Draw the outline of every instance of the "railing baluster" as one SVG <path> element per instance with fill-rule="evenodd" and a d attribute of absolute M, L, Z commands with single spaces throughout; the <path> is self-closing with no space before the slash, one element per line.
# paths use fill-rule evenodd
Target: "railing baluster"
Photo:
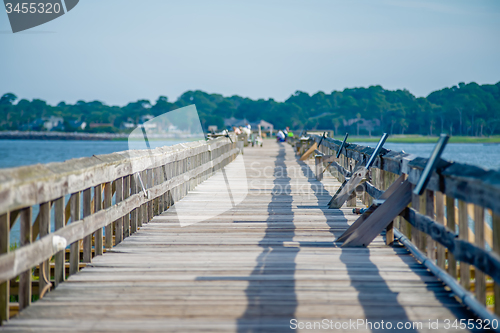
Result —
<path fill-rule="evenodd" d="M 493 251 L 498 255 L 500 255 L 500 215 L 497 214 L 493 212 L 492 213 L 493 238 Z M 494 310 L 495 314 L 500 315 L 500 284 L 496 283 L 494 285 L 494 297 L 495 301 L 494 306 Z"/>
<path fill-rule="evenodd" d="M 112 199 L 112 182 L 107 182 L 104 184 L 104 205 L 103 209 L 107 209 L 107 208 L 111 207 Z M 105 230 L 105 242 L 104 246 L 108 249 L 113 247 L 113 223 L 110 223 L 106 225 Z"/>
<path fill-rule="evenodd" d="M 434 212 L 434 192 L 430 190 L 425 190 L 424 194 L 425 196 L 425 215 L 429 216 L 430 218 L 434 220 L 435 219 Z M 426 245 L 425 243 L 426 249 L 427 257 L 433 260 L 437 259 L 436 258 L 436 243 L 432 238 L 431 236 L 426 234 L 422 233 L 422 235 L 426 240 Z"/>
<path fill-rule="evenodd" d="M 69 274 L 70 276 L 77 273 L 79 271 L 80 253 L 80 241 L 76 241 L 70 245 L 70 269 Z M 80 220 L 80 191 L 72 194 L 70 198 L 71 216 L 71 222 L 75 222 Z"/>
<path fill-rule="evenodd" d="M 147 218 L 146 223 L 149 223 L 152 219 L 154 215 L 154 203 L 153 205 L 154 199 L 149 198 L 147 205 L 148 210 L 147 213 Z M 148 169 L 147 172 L 147 179 L 148 189 L 152 188 L 154 183 L 154 169 Z"/>
<path fill-rule="evenodd" d="M 65 280 L 65 268 L 66 254 L 64 249 L 55 254 L 55 259 L 54 282 L 56 287 Z M 54 203 L 55 207 L 54 214 L 55 230 L 59 230 L 65 226 L 65 197 L 57 198 Z"/>
<path fill-rule="evenodd" d="M 92 259 L 92 234 L 91 234 L 83 238 L 83 262 L 86 263 L 91 263 Z M 90 216 L 92 212 L 91 211 L 91 188 L 90 188 L 83 190 L 83 218 Z"/>
<path fill-rule="evenodd" d="M 456 233 L 456 222 L 455 203 L 455 199 L 450 196 L 446 196 L 446 204 L 447 222 L 447 226 L 452 232 Z M 453 278 L 457 279 L 457 263 L 455 257 L 448 250 L 448 272 Z"/>
<path fill-rule="evenodd" d="M 439 192 L 435 192 L 435 203 L 436 221 L 441 224 L 444 225 L 444 197 L 443 193 Z M 437 242 L 437 264 L 439 268 L 445 269 L 445 247 Z"/>
<path fill-rule="evenodd" d="M 468 220 L 467 207 L 467 203 L 461 200 L 458 201 L 459 227 L 459 238 L 469 242 L 469 233 Z M 462 262 L 460 262 L 460 283 L 466 290 L 470 290 L 470 269 L 469 265 Z"/>
<path fill-rule="evenodd" d="M 415 228 L 411 228 L 411 240 L 420 250 L 420 236 L 419 231 Z M 420 210 L 420 197 L 417 195 L 413 193 L 414 185 L 412 185 L 412 208 L 419 212 Z"/>
<path fill-rule="evenodd" d="M 115 245 L 116 245 L 122 242 L 123 238 L 123 217 L 120 218 L 114 222 L 115 228 Z M 116 190 L 116 195 L 115 200 L 116 204 L 117 204 L 122 201 L 123 201 L 123 178 L 118 178 L 118 179 L 114 181 Z"/>
<path fill-rule="evenodd" d="M 0 255 L 8 253 L 10 249 L 10 213 L 8 212 L 0 216 Z M 0 283 L 0 326 L 2 323 L 2 321 L 7 321 L 9 318 L 9 312 L 10 290 L 10 281 L 8 280 Z"/>
<path fill-rule="evenodd" d="M 128 213 L 124 216 L 123 220 L 123 224 L 124 234 L 123 233 L 124 238 L 126 238 L 130 236 L 130 213 Z M 126 200 L 130 195 L 130 182 L 131 176 L 127 176 L 123 178 L 123 188 L 124 190 L 123 195 L 123 199 Z"/>
<path fill-rule="evenodd" d="M 40 204 L 40 208 L 39 215 L 40 216 L 39 223 L 39 232 L 40 238 L 42 238 L 50 233 L 50 202 Z M 47 260 L 39 265 L 39 296 L 43 296 L 42 293 L 45 288 L 47 284 L 43 277 L 43 271 L 45 271 L 45 274 L 48 280 L 50 277 L 49 260 Z"/>
<path fill-rule="evenodd" d="M 98 255 L 102 255 L 103 253 L 103 230 L 104 229 L 100 228 L 94 232 L 94 251 L 96 256 Z M 98 212 L 98 211 L 102 210 L 102 184 L 100 184 L 94 187 L 94 213 Z"/>
<path fill-rule="evenodd" d="M 23 310 L 31 304 L 32 291 L 31 280 L 32 272 L 31 268 L 24 272 L 20 275 L 19 284 L 19 292 L 18 296 L 19 300 L 19 311 Z M 32 234 L 32 207 L 24 208 L 20 213 L 20 247 L 25 246 L 31 244 Z"/>
<path fill-rule="evenodd" d="M 130 217 L 131 215 L 131 227 L 130 234 L 134 234 L 137 230 L 138 224 L 138 219 L 139 215 L 140 207 L 139 207 L 131 211 Z M 130 176 L 130 189 L 131 195 L 137 194 L 138 192 L 138 186 L 136 182 L 136 177 L 138 177 L 134 174 Z"/>
<path fill-rule="evenodd" d="M 484 208 L 478 205 L 474 205 L 474 215 L 475 237 L 475 245 L 483 249 L 485 244 L 484 231 Z M 484 273 L 477 269 L 475 269 L 475 294 L 478 301 L 482 304 L 486 304 L 486 277 Z"/>

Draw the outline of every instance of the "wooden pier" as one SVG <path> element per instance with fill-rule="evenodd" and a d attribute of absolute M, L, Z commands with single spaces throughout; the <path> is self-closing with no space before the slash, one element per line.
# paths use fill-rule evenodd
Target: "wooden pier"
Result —
<path fill-rule="evenodd" d="M 222 167 L 230 170 L 239 151 L 226 137 L 214 140 L 210 149 L 193 144 L 189 147 L 156 151 L 153 167 L 145 165 L 142 179 L 148 179 L 146 187 L 152 194 L 145 199 L 129 168 L 119 169 L 120 157 L 108 158 L 106 169 L 112 166 L 115 173 L 84 180 L 72 189 L 83 193 L 83 219 L 69 203 L 69 211 L 76 221 L 60 227 L 59 234 L 74 244 L 69 277 L 61 273 L 65 261 L 59 252 L 55 253 L 55 275 L 51 279 L 56 288 L 31 305 L 31 274 L 24 273 L 18 283 L 12 279 L 27 267 L 35 267 L 54 252 L 49 245 L 40 244 L 41 255 L 16 255 L 23 247 L 0 257 L 0 273 L 18 285 L 21 312 L 0 326 L 0 332 L 273 332 L 307 331 L 308 325 L 332 325 L 330 331 L 353 331 L 352 326 L 345 327 L 345 323 L 357 322 L 355 331 L 372 332 L 377 322 L 391 323 L 393 331 L 402 322 L 402 330 L 410 332 L 444 332 L 457 330 L 446 326 L 446 320 L 475 319 L 475 315 L 453 297 L 453 293 L 403 246 L 394 242 L 393 228 L 398 227 L 408 234 L 408 226 L 398 218 L 385 235 L 380 235 L 366 248 L 342 248 L 335 240 L 359 217 L 352 212 L 352 207 L 362 207 L 371 200 L 367 194 L 352 198 L 340 209 L 328 209 L 327 204 L 340 185 L 331 166 L 318 181 L 315 160 L 300 161 L 296 153 L 298 147 L 266 140 L 263 148 L 246 148 L 244 154 L 245 173 L 233 180 L 232 195 L 248 194 L 240 204 L 207 220 L 185 226 L 180 225 L 176 206 L 191 207 L 188 218 L 195 221 L 220 209 L 221 201 L 216 190 L 221 184 L 217 177 Z M 30 225 L 26 210 L 13 193 L 2 222 L 4 233 L 19 215 L 22 226 Z M 45 202 L 53 202 L 63 221 L 65 209 L 57 197 L 68 193 L 51 191 L 51 197 L 44 197 Z M 384 190 L 394 177 L 377 171 L 375 185 Z M 355 160 L 352 155 L 337 165 L 349 170 Z M 78 272 L 80 242 L 83 248 L 85 268 Z M 23 246 L 27 248 L 43 242 L 31 236 Z M 3 283 L 0 295 L 9 295 L 9 281 Z M 3 315 L 8 317 L 8 303 L 3 298 Z M 439 322 L 439 330 L 429 328 L 429 322 Z M 28 205 L 43 203 L 39 197 L 34 197 Z M 114 193 L 119 193 L 114 204 L 110 201 Z M 47 218 L 42 215 L 38 223 L 42 226 Z M 160 171 L 172 169 L 166 178 Z M 39 228 L 41 235 L 54 235 Z M 102 239 L 102 227 L 109 237 Z M 91 197 L 87 194 L 91 187 L 95 194 Z M 321 150 L 326 154 L 330 148 L 324 146 Z M 173 197 L 179 198 L 172 207 Z"/>

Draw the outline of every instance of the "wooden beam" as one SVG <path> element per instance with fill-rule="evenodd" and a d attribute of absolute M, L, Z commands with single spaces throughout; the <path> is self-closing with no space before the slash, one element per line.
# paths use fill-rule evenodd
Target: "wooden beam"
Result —
<path fill-rule="evenodd" d="M 362 225 L 371 214 L 375 211 L 378 205 L 371 205 L 341 236 L 339 236 L 336 242 L 343 242 L 348 239 L 351 234 Z M 378 199 L 382 200 L 386 200 L 401 186 L 404 181 L 404 177 L 400 176 L 385 192 L 380 191 L 381 195 Z"/>
<path fill-rule="evenodd" d="M 337 209 L 342 207 L 343 205 L 349 198 L 355 190 L 358 185 L 364 180 L 369 170 L 364 167 L 365 166 L 360 166 L 352 172 L 352 176 L 348 180 L 344 181 L 331 200 L 329 204 L 328 203 L 329 208 L 333 208 Z"/>
<path fill-rule="evenodd" d="M 9 253 L 10 249 L 10 215 L 8 211 L 7 213 L 0 215 L 0 255 L 4 255 Z M 10 279 L 6 279 L 4 280 L 0 279 L 0 326 L 3 321 L 7 321 L 9 318 L 9 312 L 10 290 Z"/>
<path fill-rule="evenodd" d="M 341 247 L 367 247 L 379 233 L 385 229 L 389 223 L 395 219 L 411 201 L 411 185 L 406 179 L 405 182 L 381 205 L 371 214 L 361 226 L 354 231 L 344 243 Z"/>
<path fill-rule="evenodd" d="M 94 233 L 94 239 L 95 255 L 102 255 L 103 253 L 103 233 L 102 226 L 101 228 L 97 228 Z M 94 214 L 102 210 L 102 185 L 100 184 L 94 187 Z"/>
<path fill-rule="evenodd" d="M 446 227 L 454 233 L 456 229 L 455 200 L 453 197 L 446 195 L 446 204 L 447 222 Z M 457 263 L 455 258 L 452 253 L 448 252 L 448 272 L 453 278 L 457 279 Z"/>
<path fill-rule="evenodd" d="M 55 229 L 56 231 L 62 229 L 66 224 L 66 219 L 65 198 L 61 197 L 54 201 L 55 207 L 54 215 Z M 61 250 L 55 254 L 55 262 L 54 281 L 55 287 L 56 287 L 65 280 L 65 250 Z M 70 201 L 68 201 L 68 206 L 69 208 Z"/>
<path fill-rule="evenodd" d="M 461 200 L 458 201 L 459 215 L 459 238 L 467 242 L 469 241 L 469 235 L 468 231 L 469 229 L 468 224 L 467 203 Z M 461 261 L 459 267 L 460 265 L 460 283 L 463 288 L 470 291 L 470 269 L 469 265 Z"/>
<path fill-rule="evenodd" d="M 138 222 L 138 216 L 139 216 L 138 212 L 138 208 L 134 209 L 130 212 L 131 219 L 130 224 L 131 222 L 130 235 L 134 234 L 137 230 Z M 130 178 L 130 190 L 131 196 L 135 195 L 138 191 L 138 186 L 136 182 L 136 175 L 134 174 L 129 176 Z"/>
<path fill-rule="evenodd" d="M 300 157 L 300 160 L 303 161 L 307 160 L 314 152 L 318 147 L 318 145 L 315 141 L 315 143 L 313 143 L 311 147 Z"/>
<path fill-rule="evenodd" d="M 51 203 L 47 202 L 40 205 L 40 210 L 39 214 L 40 218 L 39 222 L 40 234 L 40 240 L 28 246 L 23 247 L 15 252 L 24 250 L 22 249 L 27 249 L 39 242 L 44 238 L 48 239 L 51 237 L 44 237 L 50 234 L 50 211 Z M 40 283 L 39 297 L 42 298 L 44 291 L 48 285 L 47 281 L 43 277 L 44 271 L 46 277 L 49 278 L 49 260 L 50 256 L 45 256 L 45 258 L 35 263 L 32 263 L 25 268 L 29 269 L 39 263 L 41 263 L 41 267 L 44 267 L 44 269 L 40 269 L 39 279 Z"/>
<path fill-rule="evenodd" d="M 19 304 L 19 309 L 22 310 L 26 308 L 31 304 L 32 292 L 31 287 L 32 273 L 31 268 L 20 274 L 19 289 L 19 296 L 18 300 Z M 32 207 L 27 208 L 22 210 L 20 214 L 20 246 L 26 246 L 31 244 L 32 232 Z"/>
<path fill-rule="evenodd" d="M 123 218 L 121 217 L 114 222 L 115 228 L 115 245 L 121 243 L 123 239 Z M 118 179 L 114 181 L 115 186 L 116 190 L 115 197 L 115 202 L 118 203 L 122 201 L 123 201 L 123 178 L 118 178 Z"/>
<path fill-rule="evenodd" d="M 495 214 L 497 213 L 492 212 L 493 237 L 493 249 L 492 249 L 494 253 L 500 256 L 500 214 Z M 494 296 L 495 300 L 494 309 L 495 314 L 500 315 L 500 282 L 495 282 L 494 289 Z"/>
<path fill-rule="evenodd" d="M 429 216 L 431 219 L 435 219 L 434 206 L 434 192 L 430 190 L 425 190 L 424 194 L 425 198 L 425 215 Z M 435 260 L 436 258 L 436 245 L 435 241 L 433 241 L 430 235 L 425 235 L 426 239 L 426 243 L 425 244 L 427 257 L 431 259 L 431 260 Z"/>
<path fill-rule="evenodd" d="M 91 263 L 92 259 L 92 235 L 90 234 L 83 238 L 83 263 Z M 83 191 L 83 218 L 90 216 L 92 213 L 92 205 L 91 201 L 92 197 L 91 188 L 88 188 Z"/>
<path fill-rule="evenodd" d="M 475 239 L 475 245 L 483 249 L 485 245 L 484 230 L 484 208 L 474 205 L 474 217 Z M 477 299 L 481 304 L 486 305 L 486 277 L 484 273 L 479 270 L 475 270 L 475 294 Z"/>
<path fill-rule="evenodd" d="M 123 180 L 123 186 L 124 190 L 123 195 L 123 199 L 126 200 L 130 195 L 131 184 L 130 183 L 132 176 L 125 176 Z M 126 238 L 130 236 L 130 213 L 128 213 L 124 216 L 123 220 L 124 238 Z"/>
<path fill-rule="evenodd" d="M 111 207 L 112 199 L 112 193 L 111 182 L 107 182 L 103 184 L 104 188 L 104 208 L 105 210 Z M 111 224 L 106 224 L 105 229 L 105 242 L 104 246 L 109 249 L 113 247 L 113 225 Z"/>
<path fill-rule="evenodd" d="M 440 192 L 436 192 L 435 195 L 436 220 L 436 221 L 442 225 L 444 225 L 444 208 L 445 210 L 444 203 L 444 195 Z M 437 248 L 437 266 L 441 268 L 441 269 L 445 269 L 445 264 L 446 260 L 445 255 L 446 255 L 444 246 L 438 243 L 436 246 Z"/>
<path fill-rule="evenodd" d="M 70 248 L 70 275 L 74 275 L 79 271 L 80 253 L 80 240 L 76 240 L 75 242 L 71 243 Z M 75 222 L 80 220 L 80 191 L 72 194 L 70 198 L 71 208 L 71 223 Z"/>

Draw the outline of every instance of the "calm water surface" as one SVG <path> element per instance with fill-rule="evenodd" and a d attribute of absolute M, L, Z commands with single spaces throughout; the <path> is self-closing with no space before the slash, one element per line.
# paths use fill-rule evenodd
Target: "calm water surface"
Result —
<path fill-rule="evenodd" d="M 97 155 L 108 154 L 128 150 L 128 141 L 79 141 L 49 140 L 0 140 L 0 168 L 7 168 L 41 163 L 60 162 L 74 158 L 89 157 L 93 155 Z M 153 148 L 157 146 L 170 146 L 182 142 L 181 141 L 170 141 L 152 141 Z"/>

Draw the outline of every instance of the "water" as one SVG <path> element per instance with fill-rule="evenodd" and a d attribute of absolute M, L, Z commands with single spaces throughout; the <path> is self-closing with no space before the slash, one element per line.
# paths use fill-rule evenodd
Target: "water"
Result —
<path fill-rule="evenodd" d="M 89 157 L 93 155 L 97 155 L 108 154 L 128 150 L 128 141 L 75 141 L 53 140 L 0 140 L 0 168 L 8 168 L 35 164 L 39 163 L 60 162 L 74 158 Z M 154 147 L 161 146 L 171 146 L 182 142 L 173 140 L 171 141 L 152 141 L 151 143 Z"/>
<path fill-rule="evenodd" d="M 487 169 L 491 169 L 500 170 L 500 144 L 485 144 L 463 143 L 449 143 L 446 147 L 442 156 L 443 159 L 450 161 L 474 165 Z M 384 148 L 397 151 L 403 151 L 410 154 L 414 154 L 422 157 L 429 158 L 434 148 L 435 144 L 431 143 L 417 143 L 413 144 L 409 143 L 385 143 Z M 357 144 L 368 146 L 375 147 L 377 143 L 355 142 Z"/>

